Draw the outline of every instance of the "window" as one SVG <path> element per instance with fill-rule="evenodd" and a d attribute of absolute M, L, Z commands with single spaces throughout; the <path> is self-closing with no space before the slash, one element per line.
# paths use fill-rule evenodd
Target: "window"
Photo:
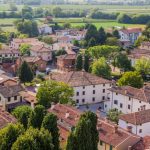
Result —
<path fill-rule="evenodd" d="M 103 142 L 101 140 L 100 143 L 101 147 L 103 144 Z"/>
<path fill-rule="evenodd" d="M 120 102 L 120 108 L 124 107 L 123 106 L 122 102 L 121 104 Z"/>
<path fill-rule="evenodd" d="M 141 101 L 138 102 L 141 103 Z"/>
<path fill-rule="evenodd" d="M 138 111 L 140 111 L 140 108 L 138 108 Z"/>
<path fill-rule="evenodd" d="M 76 96 L 79 96 L 79 92 L 78 93 L 77 91 Z"/>
<path fill-rule="evenodd" d="M 7 57 L 7 54 L 5 54 L 5 57 Z"/>
<path fill-rule="evenodd" d="M 113 150 L 113 148 L 110 144 L 110 150 Z"/>
<path fill-rule="evenodd" d="M 9 98 L 8 96 L 8 102 L 12 101 L 11 100 L 10 96 Z"/>
<path fill-rule="evenodd" d="M 142 129 L 139 129 L 139 133 L 142 133 Z"/>
<path fill-rule="evenodd" d="M 131 109 L 131 107 L 132 106 L 128 105 L 128 109 Z"/>
<path fill-rule="evenodd" d="M 104 97 L 103 95 L 102 100 L 105 100 L 105 96 Z"/>
<path fill-rule="evenodd" d="M 17 96 L 16 97 L 15 95 L 14 100 L 17 100 Z"/>
<path fill-rule="evenodd" d="M 85 99 L 82 99 L 83 104 L 85 101 Z"/>
<path fill-rule="evenodd" d="M 115 94 L 118 95 L 118 93 Z"/>
<path fill-rule="evenodd" d="M 103 89 L 103 93 L 105 93 L 105 89 Z"/>
<path fill-rule="evenodd" d="M 103 84 L 103 88 L 105 85 L 106 84 Z"/>
<path fill-rule="evenodd" d="M 131 100 L 130 96 L 129 98 L 129 102 Z"/>
<path fill-rule="evenodd" d="M 95 88 L 95 85 L 93 85 L 93 88 Z"/>
<path fill-rule="evenodd" d="M 107 108 L 107 105 L 105 105 L 105 108 Z"/>
<path fill-rule="evenodd" d="M 93 97 L 92 99 L 93 103 L 95 101 L 95 97 Z"/>
<path fill-rule="evenodd" d="M 22 97 L 20 97 L 20 101 L 22 102 Z"/>
<path fill-rule="evenodd" d="M 114 100 L 114 104 L 118 105 L 118 101 L 116 100 Z"/>
<path fill-rule="evenodd" d="M 82 94 L 85 95 L 85 91 L 83 91 Z"/>
<path fill-rule="evenodd" d="M 0 96 L 0 100 L 1 102 L 1 98 Z"/>
<path fill-rule="evenodd" d="M 79 103 L 79 100 L 77 98 L 76 103 Z"/>
<path fill-rule="evenodd" d="M 95 90 L 93 90 L 93 94 L 95 94 Z"/>
<path fill-rule="evenodd" d="M 83 86 L 83 89 L 85 89 L 85 86 Z"/>

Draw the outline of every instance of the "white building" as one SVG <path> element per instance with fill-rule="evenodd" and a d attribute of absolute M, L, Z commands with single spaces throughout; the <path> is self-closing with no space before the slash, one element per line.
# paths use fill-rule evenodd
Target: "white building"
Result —
<path fill-rule="evenodd" d="M 51 74 L 49 78 L 52 80 L 54 80 L 64 82 L 71 86 L 74 90 L 74 94 L 73 99 L 78 105 L 81 105 L 95 103 L 103 102 L 107 100 L 108 100 L 108 96 L 109 92 L 107 89 L 111 87 L 111 81 L 107 80 L 97 76 L 91 74 L 84 71 L 70 71 L 72 72 L 62 73 L 64 74 L 57 73 Z"/>
<path fill-rule="evenodd" d="M 110 101 L 106 102 L 105 103 L 105 111 L 109 111 L 109 109 L 117 109 L 122 112 L 122 113 L 127 114 L 131 113 L 136 112 L 147 109 L 150 109 L 150 87 L 146 86 L 143 88 L 139 89 L 129 86 L 123 86 L 121 87 L 113 87 L 109 89 L 110 93 Z"/>
<path fill-rule="evenodd" d="M 138 38 L 138 37 L 142 35 L 142 29 L 140 28 L 130 28 L 126 29 L 123 29 L 119 30 L 120 40 L 122 42 L 130 42 L 131 44 L 135 44 L 134 43 Z"/>
<path fill-rule="evenodd" d="M 46 24 L 44 24 L 44 25 L 38 28 L 40 34 L 52 34 L 53 32 L 52 27 L 50 27 Z"/>
<path fill-rule="evenodd" d="M 132 133 L 136 134 L 142 137 L 149 135 L 150 135 L 150 129 L 149 131 L 150 123 L 150 109 L 146 110 L 145 110 L 138 112 L 127 114 L 121 115 L 119 121 L 119 126 L 124 129 L 128 128 L 127 127 L 131 129 L 132 131 Z"/>
<path fill-rule="evenodd" d="M 50 61 L 52 60 L 52 47 L 49 46 L 44 44 L 40 44 L 42 45 L 36 45 L 31 47 L 30 52 L 31 56 L 40 57 L 43 59 L 41 60 Z"/>

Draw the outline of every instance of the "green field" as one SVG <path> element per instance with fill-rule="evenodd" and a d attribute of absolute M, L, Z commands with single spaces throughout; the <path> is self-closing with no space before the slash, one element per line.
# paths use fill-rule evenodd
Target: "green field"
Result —
<path fill-rule="evenodd" d="M 93 23 L 97 28 L 102 27 L 106 29 L 114 27 L 139 27 L 143 28 L 145 27 L 144 25 L 132 24 L 122 24 L 115 22 L 117 21 L 111 20 L 107 20 L 91 19 L 75 18 L 58 18 L 53 20 L 55 21 L 53 22 L 56 22 L 61 25 L 63 25 L 65 23 L 71 23 L 72 28 L 73 27 L 82 26 L 86 24 L 87 23 Z M 15 31 L 16 29 L 14 27 L 13 22 L 17 19 L 0 19 L 0 26 L 3 30 L 8 31 Z M 42 24 L 43 20 L 44 19 L 38 18 L 40 19 L 36 19 L 37 23 L 40 25 Z"/>

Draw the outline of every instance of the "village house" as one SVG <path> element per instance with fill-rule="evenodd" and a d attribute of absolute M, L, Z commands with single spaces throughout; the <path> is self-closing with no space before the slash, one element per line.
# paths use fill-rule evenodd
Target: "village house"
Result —
<path fill-rule="evenodd" d="M 140 49 L 149 50 L 150 52 L 150 42 L 148 41 L 144 42 L 142 42 L 140 48 Z"/>
<path fill-rule="evenodd" d="M 142 29 L 140 28 L 130 28 L 126 29 L 121 29 L 119 30 L 120 40 L 122 43 L 130 42 L 131 44 L 135 44 L 134 43 L 138 38 L 138 37 L 142 35 Z"/>
<path fill-rule="evenodd" d="M 10 77 L 5 74 L 1 74 L 0 77 L 0 86 L 12 86 L 17 84 L 18 82 L 16 78 L 14 78 Z"/>
<path fill-rule="evenodd" d="M 117 86 L 109 89 L 110 93 L 109 98 L 110 96 L 110 101 L 105 102 L 105 111 L 109 111 L 111 109 L 116 109 L 120 111 L 124 114 L 128 114 L 144 110 L 150 109 L 150 87 L 146 86 L 142 87 L 144 88 L 138 89 L 130 86 L 126 86 L 118 87 Z"/>
<path fill-rule="evenodd" d="M 8 47 L 6 48 L 2 48 L 4 49 L 0 50 L 0 63 L 6 62 L 10 62 L 15 61 L 20 55 L 20 53 L 17 49 L 13 49 Z"/>
<path fill-rule="evenodd" d="M 107 89 L 111 87 L 111 81 L 105 79 L 92 74 L 88 73 L 84 71 L 69 71 L 71 72 L 61 73 L 51 73 L 47 79 L 54 80 L 66 83 L 71 86 L 74 90 L 74 94 L 73 99 L 76 103 L 77 105 L 81 105 L 95 103 L 103 103 L 103 102 L 108 100 L 109 98 L 109 92 Z"/>
<path fill-rule="evenodd" d="M 45 24 L 41 26 L 38 28 L 40 34 L 52 34 L 53 32 L 52 27 L 48 26 L 48 24 Z"/>
<path fill-rule="evenodd" d="M 119 126 L 122 128 L 127 129 L 125 128 L 130 127 L 132 131 L 132 133 L 133 133 L 140 136 L 140 137 L 144 137 L 145 136 L 150 135 L 150 129 L 149 131 L 150 123 L 150 109 L 146 110 L 144 110 L 137 112 L 126 114 L 120 115 L 119 120 Z"/>
<path fill-rule="evenodd" d="M 23 62 L 26 61 L 30 66 L 33 70 L 35 70 L 42 71 L 42 72 L 46 70 L 47 62 L 42 59 L 41 57 L 28 56 L 24 56 L 19 58 L 18 58 L 16 62 L 16 69 L 19 69 Z"/>
<path fill-rule="evenodd" d="M 99 134 L 99 138 L 98 149 L 101 150 L 130 150 L 135 144 L 139 142 L 141 138 L 138 136 L 131 133 L 129 129 L 127 129 L 125 130 L 112 123 L 106 119 L 103 119 L 99 117 L 100 114 L 98 114 L 98 121 L 97 127 Z M 48 109 L 48 112 L 54 113 L 58 118 L 58 126 L 60 134 L 60 140 L 61 144 L 65 143 L 67 140 L 69 134 L 72 130 L 72 128 L 76 126 L 82 113 L 77 109 L 73 107 L 68 105 L 56 104 L 57 105 L 52 105 L 51 108 Z"/>
<path fill-rule="evenodd" d="M 137 61 L 138 60 L 142 58 L 145 58 L 150 59 L 150 50 L 144 49 L 134 49 L 133 52 L 132 50 L 128 56 L 129 60 L 131 61 L 131 65 L 134 67 Z"/>
<path fill-rule="evenodd" d="M 52 47 L 49 46 L 43 43 L 44 44 L 39 45 L 35 45 L 30 48 L 30 55 L 36 57 L 40 57 L 43 59 L 41 60 L 47 61 L 51 61 L 52 59 Z"/>
<path fill-rule="evenodd" d="M 61 55 L 57 57 L 57 69 L 61 71 L 71 71 L 75 69 L 76 56 L 77 58 L 76 54 L 67 54 L 65 55 Z"/>
<path fill-rule="evenodd" d="M 32 46 L 37 45 L 41 45 L 42 41 L 41 43 L 38 39 L 34 38 L 22 38 L 24 39 L 19 38 L 15 38 L 11 41 L 10 46 L 10 48 L 15 49 L 19 49 L 19 47 L 23 44 L 28 44 Z"/>
<path fill-rule="evenodd" d="M 17 119 L 9 113 L 2 108 L 2 105 L 0 105 L 0 129 L 4 128 L 5 127 L 10 123 L 17 123 Z"/>
<path fill-rule="evenodd" d="M 20 84 L 16 84 L 18 85 L 6 86 L 0 86 L 0 105 L 2 105 L 2 107 L 4 110 L 8 110 L 8 111 L 20 105 L 22 105 L 22 96 L 20 96 L 20 93 L 25 90 L 24 89 Z"/>

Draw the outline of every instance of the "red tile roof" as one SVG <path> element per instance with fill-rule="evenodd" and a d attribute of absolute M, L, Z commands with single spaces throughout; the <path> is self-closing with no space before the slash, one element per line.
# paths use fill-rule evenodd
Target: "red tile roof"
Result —
<path fill-rule="evenodd" d="M 56 58 L 59 59 L 71 59 L 75 60 L 77 56 L 75 55 L 77 54 L 67 54 L 65 55 L 61 55 Z"/>
<path fill-rule="evenodd" d="M 120 119 L 132 124 L 137 125 L 143 124 L 149 122 L 150 122 L 150 109 L 146 110 L 145 110 L 133 113 L 120 115 Z"/>
<path fill-rule="evenodd" d="M 52 50 L 50 46 L 46 45 L 43 43 L 39 45 L 33 45 L 30 50 L 32 51 L 41 52 L 50 52 Z"/>
<path fill-rule="evenodd" d="M 16 123 L 17 121 L 15 117 L 14 117 L 9 113 L 5 111 L 0 107 L 0 129 L 6 126 L 7 126 L 8 123 Z"/>
<path fill-rule="evenodd" d="M 118 93 L 122 95 L 123 95 L 137 99 L 141 101 L 143 101 L 149 103 L 150 103 L 150 87 L 148 86 L 144 86 L 143 88 L 139 89 L 129 86 L 124 86 L 120 87 L 113 87 L 109 89 L 110 91 Z"/>
<path fill-rule="evenodd" d="M 62 73 L 63 74 L 58 73 L 54 73 L 50 75 L 50 79 L 55 80 L 60 82 L 64 82 L 68 84 L 73 87 L 86 86 L 93 85 L 104 84 L 111 83 L 111 81 L 105 79 L 92 74 L 88 73 L 84 71 L 70 71 L 72 72 Z"/>
<path fill-rule="evenodd" d="M 142 31 L 142 29 L 140 28 L 130 28 L 126 29 L 121 29 L 120 31 L 124 32 L 125 34 L 136 33 L 141 33 Z"/>

